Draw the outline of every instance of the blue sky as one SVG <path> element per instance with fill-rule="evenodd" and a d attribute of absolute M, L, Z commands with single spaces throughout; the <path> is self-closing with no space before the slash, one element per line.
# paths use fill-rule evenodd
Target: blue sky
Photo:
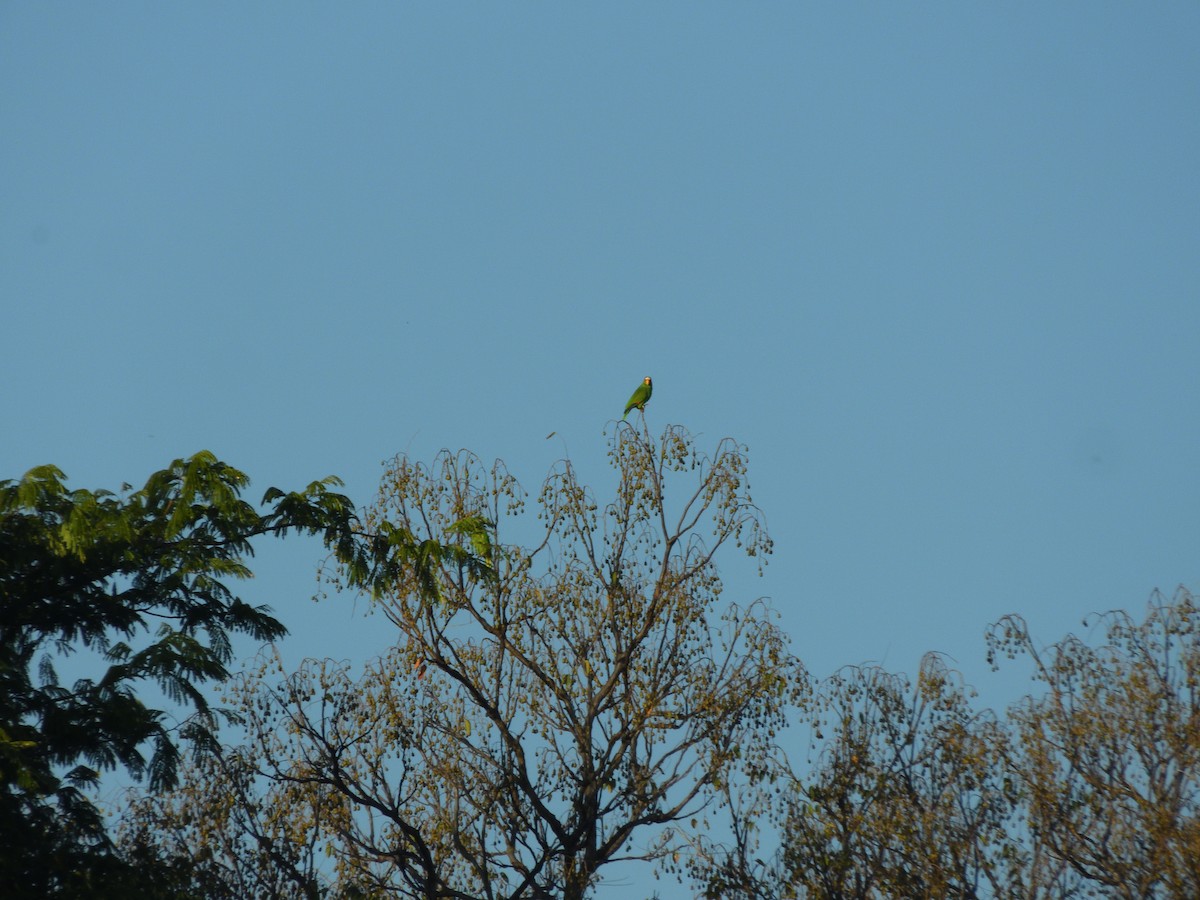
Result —
<path fill-rule="evenodd" d="M 0 478 L 54 461 L 81 487 L 115 487 L 205 447 L 252 475 L 255 493 L 338 473 L 358 503 L 371 500 L 385 459 L 404 451 L 427 461 L 442 446 L 503 458 L 531 491 L 566 449 L 583 476 L 606 486 L 605 433 L 643 374 L 655 377 L 650 428 L 682 423 L 710 448 L 728 434 L 750 445 L 753 492 L 767 516 L 777 552 L 762 581 L 730 565 L 730 599 L 771 596 L 798 653 L 818 675 L 864 659 L 913 673 L 924 650 L 946 651 L 975 682 L 986 681 L 982 629 L 1004 612 L 1023 612 L 1046 641 L 1060 637 L 1090 611 L 1143 605 L 1154 587 L 1198 586 L 1200 251 L 1200 8 L 1189 4 L 296 4 L 0 4 Z M 383 637 L 342 599 L 311 604 L 316 545 L 294 542 L 264 550 L 248 598 L 270 603 L 293 630 L 288 655 L 354 655 Z"/>

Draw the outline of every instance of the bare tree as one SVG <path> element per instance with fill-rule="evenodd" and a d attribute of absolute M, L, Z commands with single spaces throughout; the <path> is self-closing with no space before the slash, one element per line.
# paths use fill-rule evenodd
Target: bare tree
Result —
<path fill-rule="evenodd" d="M 335 890 L 373 896 L 583 898 L 615 861 L 669 861 L 721 803 L 727 781 L 762 769 L 805 679 L 763 602 L 723 603 L 716 554 L 737 547 L 761 564 L 772 547 L 746 482 L 746 448 L 726 439 L 711 457 L 699 453 L 685 430 L 669 427 L 658 442 L 622 424 L 609 445 L 618 478 L 614 498 L 602 507 L 565 462 L 551 472 L 537 498 L 537 525 L 525 514 L 526 495 L 501 462 L 487 467 L 473 454 L 443 452 L 427 467 L 400 457 L 390 465 L 365 527 L 377 533 L 404 533 L 417 561 L 376 582 L 371 603 L 396 632 L 396 647 L 355 677 L 349 665 L 313 660 L 286 677 L 270 659 L 241 682 L 235 703 L 246 719 L 246 760 L 267 780 L 264 797 L 237 800 L 261 810 L 285 804 L 289 832 L 251 843 L 274 848 L 282 835 L 295 847 L 320 846 L 333 858 Z M 533 539 L 505 542 L 509 527 Z M 418 564 L 425 545 L 430 565 Z"/>
<path fill-rule="evenodd" d="M 210 749 L 192 753 L 182 771 L 180 787 L 165 793 L 135 792 L 121 819 L 119 835 L 122 848 L 131 859 L 153 859 L 168 864 L 179 882 L 174 895 L 202 897 L 206 900 L 314 900 L 329 895 L 325 862 L 329 836 L 322 822 L 322 810 L 328 806 L 317 793 L 288 783 L 270 784 L 258 775 L 256 761 L 247 757 L 245 749 L 214 751 Z M 353 893 L 339 890 L 338 895 L 349 896 Z"/>
<path fill-rule="evenodd" d="M 999 766 L 1005 734 L 993 716 L 972 709 L 972 694 L 937 654 L 925 656 L 916 682 L 875 667 L 846 667 L 816 686 L 808 705 L 813 737 L 809 766 L 799 773 L 783 761 L 774 781 L 785 788 L 778 792 L 742 788 L 734 845 L 701 844 L 693 860 L 694 870 L 709 897 L 774 898 L 799 897 L 826 900 L 870 900 L 874 898 L 966 898 L 1010 896 L 1005 859 L 1010 844 L 1005 827 L 1014 807 Z M 751 835 L 757 823 L 772 822 L 781 839 L 778 852 L 764 862 Z"/>
<path fill-rule="evenodd" d="M 1008 766 L 1023 788 L 1032 843 L 1030 884 L 1061 881 L 1064 866 L 1089 893 L 1121 898 L 1200 897 L 1200 615 L 1192 595 L 1181 588 L 1169 604 L 1157 593 L 1141 623 L 1119 610 L 1099 617 L 1105 640 L 1098 648 L 1073 635 L 1040 650 L 1021 617 L 1005 617 L 989 631 L 990 656 L 1026 654 L 1033 662 L 1035 675 L 1046 687 L 1045 695 L 1015 704 L 1008 713 L 1017 737 Z"/>

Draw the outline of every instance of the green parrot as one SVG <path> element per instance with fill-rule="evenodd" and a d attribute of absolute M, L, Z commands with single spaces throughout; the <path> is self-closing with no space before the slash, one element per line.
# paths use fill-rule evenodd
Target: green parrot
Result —
<path fill-rule="evenodd" d="M 623 420 L 627 417 L 629 411 L 635 408 L 640 411 L 644 411 L 645 404 L 651 398 L 652 392 L 652 379 L 647 375 L 640 386 L 635 390 L 628 403 L 624 411 Z"/>

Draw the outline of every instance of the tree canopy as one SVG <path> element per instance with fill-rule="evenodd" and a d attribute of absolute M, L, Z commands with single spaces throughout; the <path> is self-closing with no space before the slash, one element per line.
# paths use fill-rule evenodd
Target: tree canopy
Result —
<path fill-rule="evenodd" d="M 453 558 L 375 589 L 374 608 L 395 627 L 396 647 L 355 678 L 346 664 L 313 660 L 289 675 L 270 660 L 239 683 L 236 694 L 251 738 L 247 747 L 197 759 L 205 784 L 219 778 L 246 799 L 229 808 L 197 790 L 141 805 L 139 834 L 188 832 L 178 844 L 201 868 L 210 859 L 271 894 L 257 848 L 322 847 L 335 861 L 342 885 L 376 896 L 453 897 L 584 897 L 614 861 L 664 859 L 677 854 L 720 798 L 723 783 L 763 764 L 788 703 L 804 689 L 805 675 L 760 601 L 717 606 L 723 590 L 715 559 L 728 546 L 761 560 L 772 548 L 747 487 L 745 449 L 728 440 L 704 456 L 683 429 L 669 428 L 659 442 L 622 427 L 610 448 L 619 479 L 614 497 L 601 505 L 567 462 L 551 473 L 536 498 L 540 534 L 530 543 L 505 541 L 506 522 L 527 526 L 526 495 L 501 462 L 488 466 L 471 453 L 443 453 L 428 467 L 399 457 L 387 470 L 378 502 L 364 518 L 371 530 L 397 529 L 421 541 L 458 545 L 479 563 L 472 569 Z M 314 881 L 308 858 L 292 855 L 296 896 Z M 489 523 L 488 532 L 463 533 L 463 523 Z M 267 811 L 290 809 L 285 822 Z"/>
<path fill-rule="evenodd" d="M 232 654 L 230 636 L 243 634 L 259 641 L 275 640 L 287 631 L 266 607 L 252 607 L 235 596 L 230 583 L 248 577 L 252 538 L 295 531 L 318 534 L 350 560 L 353 508 L 348 499 L 330 489 L 340 483 L 330 477 L 299 492 L 266 491 L 263 512 L 240 497 L 250 480 L 206 451 L 173 462 L 136 491 L 68 490 L 64 473 L 52 465 L 35 468 L 18 481 L 0 481 L 0 767 L 0 830 L 6 837 L 0 860 L 0 880 L 37 896 L 100 891 L 92 876 L 100 874 L 111 884 L 116 864 L 99 812 L 81 790 L 95 784 L 101 771 L 122 767 L 157 791 L 176 784 L 181 738 L 211 744 L 215 718 L 201 686 L 227 677 Z M 57 674 L 63 657 L 90 653 L 96 673 L 64 685 Z M 169 702 L 192 712 L 182 724 L 146 701 L 145 685 L 154 685 Z"/>
<path fill-rule="evenodd" d="M 829 900 L 904 898 L 1193 898 L 1200 895 L 1200 619 L 1191 592 L 1154 597 L 1141 619 L 1117 610 L 1085 623 L 1086 632 L 1043 647 L 1015 614 L 986 631 L 988 659 L 1027 663 L 1036 689 L 1001 711 L 983 707 L 941 656 L 927 655 L 914 677 L 858 665 L 815 679 L 792 654 L 766 600 L 728 596 L 721 565 L 743 554 L 761 565 L 774 548 L 749 490 L 747 448 L 725 439 L 707 454 L 678 426 L 656 438 L 622 423 L 608 445 L 616 483 L 602 501 L 566 460 L 529 496 L 502 462 L 444 451 L 427 464 L 399 456 L 387 466 L 375 504 L 358 513 L 330 478 L 293 493 L 270 489 L 257 509 L 240 498 L 248 479 L 207 452 L 174 462 L 136 491 L 70 491 L 60 471 L 44 466 L 0 487 L 0 877 L 19 896 L 266 898 L 586 898 L 619 863 L 642 864 L 706 897 Z M 295 531 L 319 535 L 330 550 L 325 577 L 367 603 L 392 636 L 390 649 L 374 660 L 309 659 L 289 670 L 271 647 L 231 675 L 234 635 L 272 643 L 285 633 L 269 609 L 243 604 L 231 586 L 248 575 L 254 538 Z M 113 767 L 139 778 L 113 842 L 87 790 Z M 57 672 L 67 655 L 87 656 L 99 670 L 63 685 Z"/>
<path fill-rule="evenodd" d="M 1084 623 L 1092 632 L 1042 647 L 1019 616 L 1004 617 L 986 633 L 990 659 L 1027 658 L 1042 690 L 1015 701 L 1002 715 L 975 707 L 972 694 L 937 656 L 927 656 L 915 681 L 874 668 L 848 668 L 820 682 L 810 701 L 811 765 L 799 769 L 781 759 L 775 775 L 788 789 L 764 796 L 743 785 L 750 802 L 731 805 L 743 835 L 754 822 L 776 822 L 779 841 L 773 854 L 767 841 L 701 842 L 689 862 L 696 884 L 710 897 L 882 900 L 886 898 L 1157 898 L 1179 900 L 1200 896 L 1200 618 L 1192 594 L 1182 588 L 1169 601 L 1155 593 L 1142 620 L 1118 610 Z"/>

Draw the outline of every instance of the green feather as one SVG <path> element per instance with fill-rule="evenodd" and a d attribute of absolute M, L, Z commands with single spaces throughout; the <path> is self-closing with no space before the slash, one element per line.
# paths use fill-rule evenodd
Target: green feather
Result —
<path fill-rule="evenodd" d="M 636 408 L 640 411 L 644 411 L 645 404 L 650 398 L 652 394 L 652 380 L 648 375 L 639 387 L 633 393 L 624 411 L 623 420 L 625 419 L 630 411 Z"/>

